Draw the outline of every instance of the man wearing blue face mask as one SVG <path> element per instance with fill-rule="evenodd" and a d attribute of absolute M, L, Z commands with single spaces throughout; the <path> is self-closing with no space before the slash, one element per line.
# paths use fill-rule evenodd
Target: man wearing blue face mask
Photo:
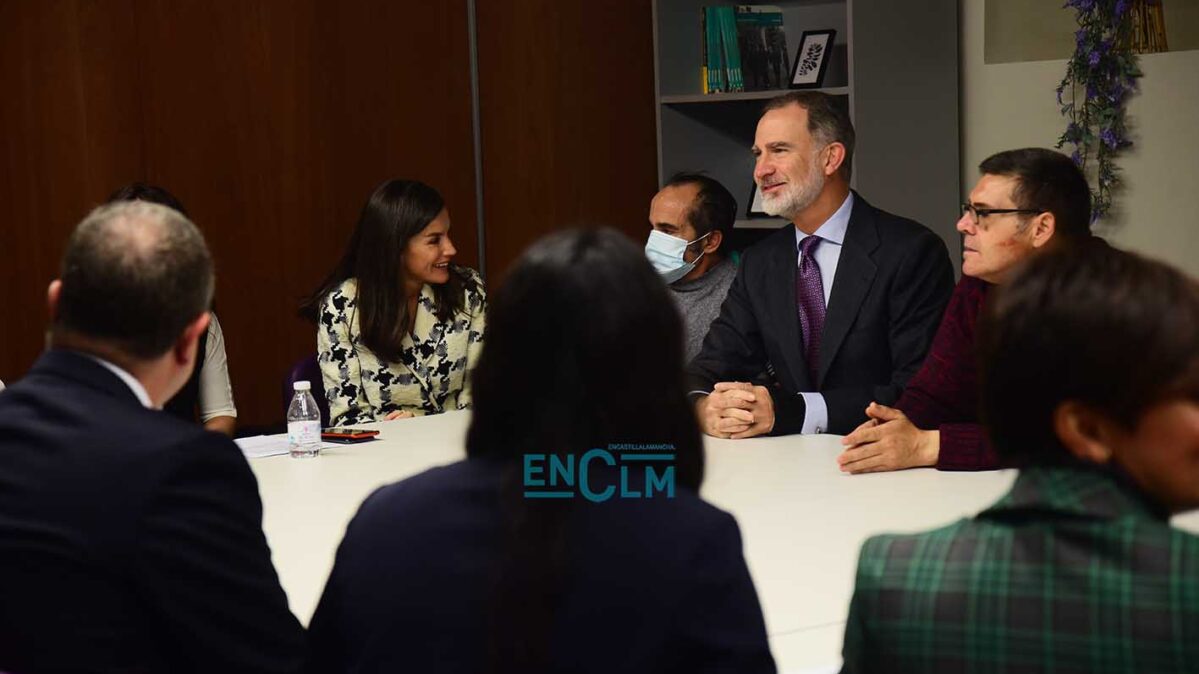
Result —
<path fill-rule="evenodd" d="M 720 307 L 735 276 L 735 264 L 723 255 L 722 245 L 732 229 L 737 210 L 735 199 L 723 185 L 708 176 L 692 173 L 678 173 L 672 177 L 651 202 L 649 216 L 651 231 L 646 246 L 647 257 L 666 283 L 684 319 L 685 327 L 685 360 L 690 361 L 699 351 L 709 326 L 719 313 Z"/>

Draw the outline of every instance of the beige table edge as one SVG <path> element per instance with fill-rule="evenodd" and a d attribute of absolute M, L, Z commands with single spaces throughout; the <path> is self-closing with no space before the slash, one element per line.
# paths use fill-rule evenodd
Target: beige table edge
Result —
<path fill-rule="evenodd" d="M 706 476 L 701 496 L 735 516 L 741 528 L 746 558 L 757 588 L 780 672 L 838 663 L 845 617 L 851 593 L 858 549 L 867 537 L 876 533 L 917 531 L 943 525 L 981 510 L 1009 488 L 1015 472 L 949 473 L 926 469 L 853 477 L 838 472 L 834 459 L 840 450 L 839 436 L 768 437 L 737 441 L 706 439 Z M 293 611 L 306 624 L 314 611 L 345 528 L 358 506 L 375 489 L 433 467 L 462 459 L 468 411 L 374 424 L 382 432 L 378 441 L 329 450 L 316 459 L 301 460 L 283 456 L 251 460 L 264 505 L 264 528 L 278 572 Z M 1199 512 L 1176 519 L 1176 523 L 1199 532 Z"/>

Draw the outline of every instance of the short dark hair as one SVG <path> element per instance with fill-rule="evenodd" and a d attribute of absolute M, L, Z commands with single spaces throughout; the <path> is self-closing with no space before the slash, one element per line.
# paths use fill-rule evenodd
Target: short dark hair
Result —
<path fill-rule="evenodd" d="M 139 201 L 124 201 L 96 208 L 76 227 L 68 242 L 61 269 L 62 288 L 53 328 L 105 342 L 132 358 L 145 359 L 158 357 L 167 351 L 191 322 L 207 311 L 212 298 L 214 279 L 211 256 L 199 230 L 180 212 L 157 204 Z"/>
<path fill-rule="evenodd" d="M 689 223 L 695 230 L 697 237 L 706 235 L 713 231 L 721 231 L 726 243 L 732 234 L 737 214 L 737 202 L 731 193 L 718 181 L 700 172 L 679 172 L 670 177 L 663 187 L 677 187 L 694 184 L 698 189 L 697 196 L 687 215 Z"/>
<path fill-rule="evenodd" d="M 995 288 L 979 328 L 982 416 L 997 452 L 1009 458 L 1039 464 L 1064 462 L 1069 457 L 1053 430 L 1053 413 L 1060 404 L 1072 399 L 1133 430 L 1145 411 L 1156 403 L 1182 397 L 1199 398 L 1199 283 L 1167 265 L 1110 247 L 1097 237 L 1082 245 L 1051 250 L 1028 260 L 1008 283 Z"/>
<path fill-rule="evenodd" d="M 769 99 L 763 109 L 763 113 L 797 104 L 808 112 L 808 131 L 818 143 L 826 144 L 837 142 L 843 144 L 847 153 L 839 171 L 847 182 L 852 178 L 852 160 L 854 152 L 856 135 L 853 124 L 848 112 L 847 99 L 816 91 L 794 91 Z"/>
<path fill-rule="evenodd" d="M 183 205 L 175 196 L 163 187 L 143 182 L 133 182 L 118 189 L 108 197 L 107 203 L 113 203 L 121 201 L 141 201 L 163 205 L 173 209 L 186 216 L 190 217 Z"/>
<path fill-rule="evenodd" d="M 1091 193 L 1085 177 L 1076 164 L 1064 154 L 1046 148 L 1024 148 L 1000 152 L 989 157 L 979 164 L 979 171 L 984 174 L 1012 177 L 1017 181 L 1012 197 L 1018 208 L 1052 212 L 1055 219 L 1055 233 L 1075 242 L 1091 237 Z"/>

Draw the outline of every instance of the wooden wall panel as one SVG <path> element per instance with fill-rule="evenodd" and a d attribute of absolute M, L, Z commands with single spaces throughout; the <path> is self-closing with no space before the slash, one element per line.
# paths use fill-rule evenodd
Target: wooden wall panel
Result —
<path fill-rule="evenodd" d="M 213 12 L 209 3 L 149 2 L 138 23 L 149 51 L 164 55 L 146 65 L 146 118 L 173 122 L 147 125 L 148 175 L 176 189 L 207 234 L 218 261 L 218 312 L 227 335 L 229 355 L 239 398 L 259 406 L 248 418 L 265 421 L 280 417 L 279 378 L 294 359 L 315 348 L 315 328 L 293 317 L 298 298 L 312 289 L 334 264 L 370 191 L 391 176 L 419 178 L 442 190 L 449 205 L 462 263 L 476 265 L 466 14 L 460 3 L 372 2 L 247 2 L 241 11 Z"/>
<path fill-rule="evenodd" d="M 137 92 L 132 79 L 121 76 L 136 69 L 137 54 L 132 42 L 119 38 L 132 13 L 132 2 L 115 0 L 105 4 L 57 0 L 42 2 L 0 2 L 0 102 L 0 258 L 0 380 L 11 381 L 21 376 L 43 348 L 46 320 L 45 295 L 48 282 L 55 277 L 67 235 L 87 211 L 107 195 L 113 174 L 137 174 L 141 171 L 142 152 Z"/>
<path fill-rule="evenodd" d="M 0 84 L 7 93 L 0 105 L 0 196 L 24 228 L 0 227 L 3 314 L 21 319 L 0 324 L 0 379 L 14 379 L 26 369 L 40 347 L 44 315 L 41 299 L 68 231 L 92 205 L 122 183 L 140 179 L 162 184 L 180 196 L 210 242 L 218 267 L 218 312 L 225 330 L 235 393 L 243 425 L 281 421 L 279 382 L 290 363 L 315 348 L 315 328 L 294 316 L 297 303 L 333 266 L 371 189 L 391 176 L 419 178 L 440 189 L 448 201 L 461 263 L 477 265 L 466 14 L 464 2 L 273 0 L 78 2 L 0 2 Z M 32 248 L 37 253 L 14 260 L 10 251 Z"/>
<path fill-rule="evenodd" d="M 558 2 L 554 0 L 486 0 L 477 3 L 485 229 L 488 278 L 494 286 L 517 255 L 532 241 L 550 231 L 577 224 L 605 224 L 620 228 L 641 243 L 648 234 L 648 204 L 657 188 L 651 3 L 647 0 L 584 2 Z"/>
<path fill-rule="evenodd" d="M 314 329 L 293 316 L 296 303 L 333 265 L 371 188 L 388 177 L 419 177 L 440 189 L 449 203 L 460 262 L 477 266 L 466 3 L 369 0 L 333 3 L 321 0 L 107 0 L 0 1 L 0 161 L 0 194 L 7 216 L 0 233 L 0 379 L 18 379 L 42 348 L 44 297 L 70 227 L 117 186 L 137 179 L 160 183 L 180 196 L 209 240 L 218 266 L 218 310 L 224 326 L 242 424 L 265 424 L 280 420 L 279 381 L 288 364 L 314 347 Z M 545 0 L 477 2 L 489 283 L 536 237 L 563 226 L 584 223 L 611 224 L 643 240 L 648 201 L 656 188 L 650 2 L 560 3 Z"/>

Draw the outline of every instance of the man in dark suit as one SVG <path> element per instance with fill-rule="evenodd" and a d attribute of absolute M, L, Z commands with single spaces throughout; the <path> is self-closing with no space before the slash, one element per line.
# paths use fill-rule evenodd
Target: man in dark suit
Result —
<path fill-rule="evenodd" d="M 794 92 L 770 100 L 758 124 L 753 151 L 756 157 L 754 176 L 766 211 L 794 223 L 747 250 L 719 316 L 711 326 L 700 353 L 688 366 L 702 430 L 716 437 L 744 438 L 767 433 L 847 433 L 860 424 L 870 401 L 896 401 L 907 380 L 919 369 L 953 288 L 953 273 L 944 243 L 926 227 L 875 208 L 849 189 L 855 132 L 845 110 L 830 97 L 820 92 Z"/>
<path fill-rule="evenodd" d="M 27 376 L 0 395 L 0 671 L 20 672 L 278 672 L 299 670 L 304 656 L 302 630 L 286 604 L 261 527 L 261 507 L 255 479 L 237 447 L 229 439 L 167 415 L 157 409 L 186 383 L 194 364 L 198 339 L 207 327 L 213 284 L 212 262 L 200 232 L 178 212 L 152 203 L 128 202 L 98 208 L 78 226 L 68 242 L 60 278 L 49 285 L 50 346 Z"/>

